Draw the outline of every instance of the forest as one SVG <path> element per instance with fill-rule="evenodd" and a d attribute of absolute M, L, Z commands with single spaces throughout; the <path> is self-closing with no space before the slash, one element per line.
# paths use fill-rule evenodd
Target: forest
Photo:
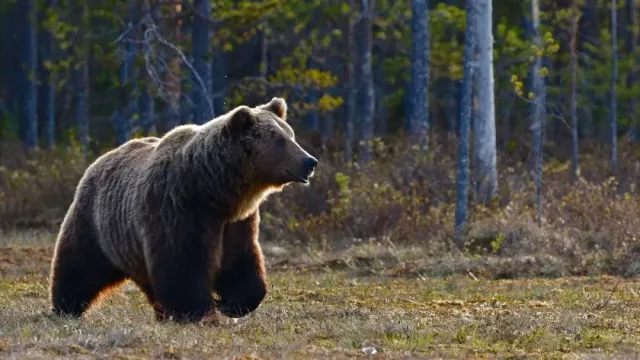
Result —
<path fill-rule="evenodd" d="M 0 0 L 0 229 L 0 276 L 0 294 L 0 314 L 22 325 L 25 315 L 10 306 L 19 303 L 24 290 L 35 292 L 33 307 L 44 308 L 45 293 L 21 280 L 24 275 L 45 287 L 53 240 L 86 167 L 100 155 L 136 137 L 161 136 L 179 124 L 203 124 L 241 105 L 256 106 L 278 96 L 286 99 L 297 141 L 321 161 L 309 186 L 290 186 L 261 206 L 260 240 L 278 291 L 265 306 L 270 312 L 292 307 L 292 319 L 264 313 L 242 324 L 239 335 L 252 350 L 231 339 L 232 328 L 224 330 L 228 342 L 209 343 L 203 331 L 193 336 L 210 345 L 208 350 L 190 350 L 189 337 L 178 338 L 174 347 L 142 356 L 167 356 L 175 350 L 187 357 L 209 356 L 228 345 L 233 353 L 254 351 L 261 356 L 340 357 L 374 348 L 384 357 L 410 353 L 451 357 L 556 356 L 566 353 L 640 351 L 638 335 L 631 335 L 640 323 L 638 284 L 631 280 L 640 275 L 640 196 L 636 185 L 640 174 L 639 0 L 102 0 Z M 59 357 L 87 350 L 101 355 L 138 354 L 138 345 L 159 346 L 172 336 L 170 330 L 139 329 L 130 324 L 135 340 L 102 338 L 100 334 L 124 319 L 117 298 L 88 325 L 79 325 L 62 339 L 50 334 L 59 324 L 29 330 L 47 338 Z M 17 332 L 0 326 L 0 350 L 23 356 L 31 344 Z M 493 314 L 478 315 L 472 299 L 493 304 L 501 300 L 511 312 L 499 319 Z M 456 298 L 477 318 L 470 326 L 452 306 L 432 303 Z M 360 303 L 346 324 L 334 304 Z M 345 294 L 354 278 L 378 289 Z M 312 315 L 301 301 L 332 304 Z M 407 315 L 412 311 L 434 317 L 434 324 L 425 324 Z M 377 313 L 384 324 L 380 329 L 364 319 Z M 431 287 L 420 296 L 410 293 L 423 282 Z M 324 318 L 337 329 L 333 332 L 313 322 Z M 79 344 L 86 334 L 96 335 L 91 346 Z M 143 301 L 126 293 L 120 295 L 125 303 Z M 593 295 L 585 302 L 582 294 L 589 285 Z M 289 347 L 305 331 L 299 347 Z M 51 349 L 35 346 L 46 355 Z M 563 296 L 554 291 L 567 287 Z"/>

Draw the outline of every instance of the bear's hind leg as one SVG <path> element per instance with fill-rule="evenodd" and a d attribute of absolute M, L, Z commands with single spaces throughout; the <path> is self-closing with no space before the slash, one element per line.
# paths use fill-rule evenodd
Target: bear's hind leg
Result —
<path fill-rule="evenodd" d="M 242 317 L 256 310 L 266 295 L 267 287 L 262 251 L 258 242 L 259 220 L 259 212 L 257 211 L 244 220 L 228 224 L 225 228 L 223 239 L 223 257 L 221 267 L 217 272 L 214 281 L 214 289 L 220 297 L 219 311 L 224 315 L 235 318 Z"/>
<path fill-rule="evenodd" d="M 106 257 L 101 250 L 93 233 L 92 228 L 77 212 L 77 215 L 65 220 L 58 238 L 51 267 L 50 282 L 50 292 L 51 310 L 55 315 L 63 316 L 80 317 L 89 307 L 102 291 L 117 285 L 125 280 L 125 274 L 114 266 Z"/>

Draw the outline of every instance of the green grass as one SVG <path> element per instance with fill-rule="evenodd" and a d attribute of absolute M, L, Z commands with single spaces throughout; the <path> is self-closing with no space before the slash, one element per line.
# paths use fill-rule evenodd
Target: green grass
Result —
<path fill-rule="evenodd" d="M 636 358 L 640 350 L 640 281 L 612 277 L 527 278 L 496 280 L 461 271 L 440 277 L 418 249 L 383 251 L 375 247 L 364 247 L 340 253 L 269 256 L 270 292 L 257 312 L 236 321 L 224 318 L 220 326 L 161 324 L 155 322 L 150 308 L 137 288 L 129 284 L 106 296 L 79 321 L 49 317 L 47 310 L 47 278 L 52 247 L 50 235 L 34 233 L 26 235 L 0 233 L 0 358 L 232 358 L 236 357 L 281 358 L 344 358 L 364 355 L 363 347 L 375 347 L 379 358 L 433 357 L 440 358 L 591 358 L 596 355 L 618 358 Z"/>

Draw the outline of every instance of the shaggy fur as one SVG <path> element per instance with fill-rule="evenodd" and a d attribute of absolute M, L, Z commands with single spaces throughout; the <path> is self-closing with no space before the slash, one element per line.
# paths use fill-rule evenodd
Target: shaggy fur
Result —
<path fill-rule="evenodd" d="M 241 106 L 203 125 L 185 125 L 177 127 L 161 138 L 149 137 L 130 141 L 98 158 L 86 171 L 77 188 L 74 199 L 63 222 L 57 240 L 50 274 L 50 300 L 54 314 L 78 317 L 85 312 L 100 293 L 130 278 L 145 294 L 155 310 L 157 320 L 198 321 L 217 308 L 223 314 L 233 317 L 243 316 L 255 310 L 266 295 L 267 287 L 262 254 L 258 241 L 259 205 L 270 194 L 293 182 L 307 183 L 318 162 L 295 142 L 293 130 L 285 121 L 287 106 L 283 99 L 274 98 L 270 103 L 253 108 Z M 212 291 L 217 293 L 220 299 L 214 300 Z"/>

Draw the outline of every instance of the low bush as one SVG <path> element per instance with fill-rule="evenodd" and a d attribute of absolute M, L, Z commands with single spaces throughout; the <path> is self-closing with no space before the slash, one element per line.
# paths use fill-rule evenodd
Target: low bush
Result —
<path fill-rule="evenodd" d="M 399 140 L 373 141 L 375 160 L 364 166 L 354 162 L 345 162 L 341 153 L 323 153 L 317 172 L 309 187 L 291 186 L 268 200 L 262 211 L 263 241 L 310 249 L 338 249 L 361 243 L 376 242 L 400 245 L 420 246 L 432 256 L 457 253 L 453 243 L 453 234 L 456 191 L 456 139 L 434 137 L 427 152 L 423 153 Z M 611 273 L 626 275 L 640 274 L 640 251 L 639 230 L 640 198 L 636 191 L 636 180 L 640 174 L 640 162 L 634 145 L 622 142 L 620 146 L 618 177 L 611 177 L 608 171 L 606 149 L 583 144 L 581 160 L 582 176 L 573 180 L 570 163 L 558 156 L 546 161 L 543 178 L 543 216 L 540 224 L 536 222 L 535 190 L 528 164 L 522 160 L 522 154 L 505 152 L 499 158 L 499 193 L 492 203 L 484 205 L 476 203 L 471 195 L 464 256 L 515 258 L 536 256 L 562 263 L 559 272 L 568 274 Z M 0 212 L 0 227 L 7 229 L 26 227 L 47 227 L 56 231 L 72 198 L 77 183 L 91 158 L 84 159 L 77 147 L 68 149 L 40 150 L 23 157 L 5 155 L 0 160 Z M 561 154 L 561 149 L 550 148 L 545 151 Z"/>

